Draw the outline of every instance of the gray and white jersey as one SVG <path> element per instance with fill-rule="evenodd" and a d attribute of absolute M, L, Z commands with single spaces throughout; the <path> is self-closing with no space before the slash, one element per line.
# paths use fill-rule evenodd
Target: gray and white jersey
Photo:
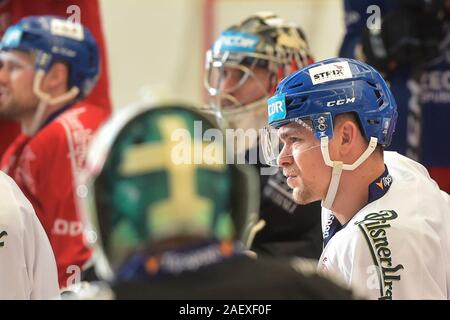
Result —
<path fill-rule="evenodd" d="M 59 297 L 59 290 L 55 258 L 47 236 L 32 206 L 12 179 L 0 171 L 0 299 L 53 299 Z"/>
<path fill-rule="evenodd" d="M 357 213 L 353 217 L 348 223 L 330 237 L 319 260 L 319 269 L 339 274 L 347 284 L 351 285 L 358 294 L 373 299 L 450 299 L 450 216 L 449 195 L 441 191 L 423 166 L 412 160 L 393 152 L 385 152 L 385 163 L 391 177 L 387 191 L 379 198 L 369 203 Z M 327 224 L 332 213 L 328 210 L 322 208 L 322 226 L 325 234 L 331 229 Z M 385 188 L 380 181 L 379 186 Z"/>

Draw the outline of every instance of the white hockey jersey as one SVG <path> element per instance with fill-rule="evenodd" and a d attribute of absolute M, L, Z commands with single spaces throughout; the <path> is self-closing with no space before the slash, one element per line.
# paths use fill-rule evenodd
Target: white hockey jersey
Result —
<path fill-rule="evenodd" d="M 56 265 L 55 259 L 47 236 L 36 215 L 30 203 L 26 198 L 12 179 L 0 171 L 0 299 L 53 299 L 59 297 L 59 289 Z"/>
<path fill-rule="evenodd" d="M 369 190 L 369 203 L 356 214 L 346 225 L 337 227 L 330 210 L 322 209 L 322 226 L 326 245 L 319 261 L 319 269 L 337 273 L 360 295 L 372 299 L 450 299 L 450 199 L 448 194 L 441 191 L 423 166 L 416 162 L 394 152 L 385 152 L 385 163 L 389 174 L 381 177 L 379 181 L 373 182 L 382 192 L 378 198 L 370 203 L 370 186 Z"/>

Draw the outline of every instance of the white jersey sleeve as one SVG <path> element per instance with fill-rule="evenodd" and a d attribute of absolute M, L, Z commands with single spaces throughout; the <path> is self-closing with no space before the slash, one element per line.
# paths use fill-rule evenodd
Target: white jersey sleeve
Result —
<path fill-rule="evenodd" d="M 59 297 L 59 290 L 55 258 L 47 236 L 36 215 L 32 206 L 12 179 L 0 171 L 0 299 L 53 299 Z"/>

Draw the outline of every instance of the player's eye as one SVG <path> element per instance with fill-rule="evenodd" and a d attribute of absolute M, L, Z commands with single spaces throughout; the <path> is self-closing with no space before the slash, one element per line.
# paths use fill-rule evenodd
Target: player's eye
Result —
<path fill-rule="evenodd" d="M 11 71 L 18 70 L 23 68 L 22 64 L 21 64 L 17 62 L 13 61 L 9 63 L 9 68 Z"/>
<path fill-rule="evenodd" d="M 23 65 L 19 62 L 7 60 L 0 60 L 0 69 L 5 69 L 9 72 L 16 71 L 14 70 L 19 70 L 23 68 Z"/>
<path fill-rule="evenodd" d="M 290 138 L 288 139 L 291 144 L 298 143 L 298 142 L 302 142 L 303 140 L 302 138 L 294 136 L 290 136 L 292 137 L 288 137 Z"/>

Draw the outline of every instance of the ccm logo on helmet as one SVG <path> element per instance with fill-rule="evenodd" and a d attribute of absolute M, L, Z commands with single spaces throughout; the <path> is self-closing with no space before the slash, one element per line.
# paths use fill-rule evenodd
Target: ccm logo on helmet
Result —
<path fill-rule="evenodd" d="M 330 107 L 343 105 L 356 102 L 355 101 L 355 97 L 351 98 L 349 98 L 336 100 L 328 101 L 326 104 L 327 107 Z"/>
<path fill-rule="evenodd" d="M 279 113 L 284 112 L 283 107 L 283 102 L 281 101 L 276 101 L 270 104 L 269 103 L 268 109 L 268 113 L 269 117 L 275 114 L 281 112 Z"/>

